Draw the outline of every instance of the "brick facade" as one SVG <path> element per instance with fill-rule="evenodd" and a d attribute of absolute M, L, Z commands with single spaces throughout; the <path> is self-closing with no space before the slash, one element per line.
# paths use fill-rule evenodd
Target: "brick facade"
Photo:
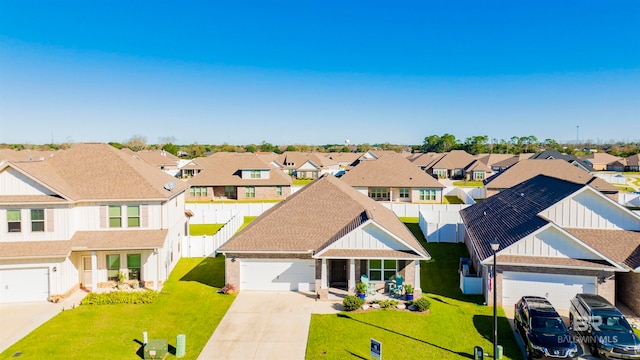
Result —
<path fill-rule="evenodd" d="M 630 273 L 616 273 L 616 293 L 617 299 L 630 309 L 636 314 L 640 314 L 640 273 L 628 272 Z"/>

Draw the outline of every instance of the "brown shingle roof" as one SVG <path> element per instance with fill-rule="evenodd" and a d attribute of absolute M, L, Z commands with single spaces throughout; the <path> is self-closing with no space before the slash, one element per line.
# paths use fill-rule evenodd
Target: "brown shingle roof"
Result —
<path fill-rule="evenodd" d="M 424 257 L 429 257 L 426 252 L 408 229 L 391 210 L 362 194 L 334 176 L 326 174 L 313 182 L 264 213 L 221 247 L 219 251 L 232 253 L 236 251 L 257 252 L 279 251 L 286 252 L 315 252 L 326 247 L 331 241 L 335 241 L 348 228 L 352 229 L 367 220 L 372 220 L 414 248 Z"/>
<path fill-rule="evenodd" d="M 378 159 L 374 161 L 362 161 L 356 166 L 341 177 L 343 181 L 351 186 L 365 186 L 369 187 L 373 186 L 396 187 L 423 188 L 444 188 L 444 186 L 432 177 L 427 174 L 401 155 L 393 153 L 389 153 L 382 156 Z"/>
<path fill-rule="evenodd" d="M 514 186 L 537 175 L 545 175 L 573 182 L 579 184 L 588 184 L 597 190 L 604 192 L 619 192 L 616 187 L 599 178 L 593 176 L 585 171 L 578 168 L 561 159 L 547 160 L 532 160 L 529 159 L 520 161 L 511 167 L 496 176 L 489 178 L 484 186 L 489 189 L 506 189 Z"/>
<path fill-rule="evenodd" d="M 177 167 L 179 159 L 178 157 L 170 153 L 163 150 L 143 150 L 135 152 L 130 152 L 130 155 L 135 157 L 136 156 L 152 165 L 157 167 L 164 166 L 172 166 Z M 125 149 L 121 150 L 126 152 Z"/>
<path fill-rule="evenodd" d="M 446 154 L 440 153 L 429 152 L 427 153 L 416 154 L 408 158 L 414 165 L 423 168 L 430 168 L 432 164 L 433 164 L 439 160 Z"/>
<path fill-rule="evenodd" d="M 626 160 L 626 165 L 629 166 L 639 166 L 640 162 L 640 154 L 629 155 L 625 160 Z"/>
<path fill-rule="evenodd" d="M 640 267 L 640 231 L 615 230 L 580 229 L 574 228 L 567 228 L 565 230 L 614 261 L 624 264 L 632 269 L 636 269 Z"/>
<path fill-rule="evenodd" d="M 166 239 L 168 232 L 167 228 L 160 230 L 122 230 L 88 231 L 77 231 L 71 239 L 71 246 L 73 250 L 103 250 L 126 249 L 152 249 L 162 247 Z"/>
<path fill-rule="evenodd" d="M 33 203 L 31 204 L 59 203 L 63 203 L 68 201 L 64 199 L 56 196 L 48 195 L 0 195 L 0 204 L 26 204 Z"/>
<path fill-rule="evenodd" d="M 590 162 L 591 164 L 596 165 L 604 165 L 620 160 L 620 158 L 607 153 L 593 153 L 588 155 L 580 157 L 581 160 L 586 160 Z"/>
<path fill-rule="evenodd" d="M 438 161 L 434 163 L 429 166 L 430 168 L 443 169 L 451 169 L 464 168 L 468 165 L 474 160 L 473 156 L 469 154 L 463 150 L 452 150 L 441 157 Z"/>
<path fill-rule="evenodd" d="M 278 169 L 260 160 L 257 155 L 250 153 L 234 153 L 218 152 L 208 157 L 196 159 L 197 163 L 205 169 L 188 181 L 189 186 L 243 186 L 291 186 L 292 182 L 291 178 Z M 248 170 L 269 170 L 269 179 L 243 179 L 241 176 L 241 169 Z"/>
<path fill-rule="evenodd" d="M 135 159 L 129 155 L 106 144 L 101 143 L 95 144 L 84 143 L 75 145 L 57 155 L 42 161 L 12 163 L 15 167 L 23 171 L 60 195 L 76 201 L 92 200 L 167 199 L 187 188 L 186 184 L 179 181 L 155 167 L 139 159 Z M 169 182 L 177 183 L 172 191 L 167 191 L 164 187 Z"/>
<path fill-rule="evenodd" d="M 67 241 L 31 241 L 9 242 L 2 242 L 0 248 L 0 258 L 21 258 L 26 257 L 30 258 L 39 257 L 65 257 L 69 255 L 71 250 L 71 241 L 65 240 Z"/>

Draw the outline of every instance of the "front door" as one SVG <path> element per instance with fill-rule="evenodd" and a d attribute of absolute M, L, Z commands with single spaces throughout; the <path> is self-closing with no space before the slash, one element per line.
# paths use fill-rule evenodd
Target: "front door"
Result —
<path fill-rule="evenodd" d="M 331 261 L 330 272 L 330 287 L 340 288 L 345 289 L 347 288 L 347 259 L 336 259 Z"/>
<path fill-rule="evenodd" d="M 91 287 L 92 285 L 92 263 L 91 256 L 83 256 L 82 260 L 83 264 L 83 280 L 82 282 L 84 287 Z"/>

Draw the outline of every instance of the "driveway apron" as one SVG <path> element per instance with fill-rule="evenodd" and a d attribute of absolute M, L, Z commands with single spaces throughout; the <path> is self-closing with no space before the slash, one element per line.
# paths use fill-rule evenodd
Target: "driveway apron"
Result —
<path fill-rule="evenodd" d="M 213 359 L 304 359 L 306 350 L 311 315 L 315 302 L 315 295 L 298 292 L 280 292 L 242 291 L 237 297 L 225 315 L 201 353 L 198 359 L 204 360 Z"/>

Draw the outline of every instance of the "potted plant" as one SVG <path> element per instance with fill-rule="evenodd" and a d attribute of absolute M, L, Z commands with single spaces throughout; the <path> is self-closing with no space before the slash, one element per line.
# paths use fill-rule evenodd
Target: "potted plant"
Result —
<path fill-rule="evenodd" d="M 412 285 L 408 284 L 407 283 L 404 287 L 405 293 L 405 298 L 408 302 L 409 301 L 413 300 L 414 296 L 413 294 L 414 290 L 414 288 Z"/>
<path fill-rule="evenodd" d="M 356 291 L 358 295 L 361 299 L 365 299 L 367 289 L 367 285 L 365 283 L 361 282 L 360 282 L 356 284 Z"/>

